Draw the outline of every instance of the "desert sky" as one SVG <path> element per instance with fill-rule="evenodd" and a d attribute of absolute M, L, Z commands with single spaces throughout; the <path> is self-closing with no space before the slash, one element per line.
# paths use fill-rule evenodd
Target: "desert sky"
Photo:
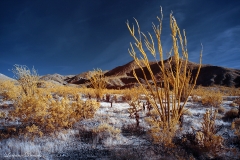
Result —
<path fill-rule="evenodd" d="M 100 68 L 103 70 L 109 70 L 133 60 L 128 52 L 129 42 L 134 42 L 127 29 L 126 22 L 134 25 L 134 17 L 138 20 L 142 32 L 147 33 L 147 31 L 153 34 L 152 23 L 158 24 L 156 16 L 160 16 L 160 6 L 162 6 L 163 14 L 162 42 L 164 54 L 167 55 L 171 48 L 172 42 L 170 34 L 169 20 L 169 16 L 172 11 L 181 30 L 185 29 L 188 41 L 188 46 L 189 60 L 195 62 L 199 62 L 199 55 L 202 43 L 203 47 L 203 63 L 232 68 L 236 68 L 240 69 L 240 22 L 239 18 L 240 14 L 240 0 L 68 0 L 0 0 L 0 73 L 13 77 L 11 70 L 14 64 L 26 65 L 30 68 L 34 67 L 40 75 L 59 73 L 59 74 L 66 75 L 76 74 L 96 68 Z"/>

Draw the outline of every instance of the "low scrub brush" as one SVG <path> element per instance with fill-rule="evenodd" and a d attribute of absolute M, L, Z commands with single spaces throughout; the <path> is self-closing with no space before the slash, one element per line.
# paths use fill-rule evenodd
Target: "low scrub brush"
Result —
<path fill-rule="evenodd" d="M 223 96 L 218 90 L 217 92 L 213 91 L 210 91 L 208 92 L 203 95 L 202 95 L 201 99 L 201 103 L 204 105 L 206 105 L 216 107 L 220 107 L 220 106 L 223 101 L 222 95 Z"/>
<path fill-rule="evenodd" d="M 2 95 L 3 96 L 5 100 L 15 100 L 20 96 L 22 91 L 21 90 L 20 86 L 19 85 L 15 85 L 15 82 L 7 80 L 8 81 L 0 81 L 0 95 Z"/>

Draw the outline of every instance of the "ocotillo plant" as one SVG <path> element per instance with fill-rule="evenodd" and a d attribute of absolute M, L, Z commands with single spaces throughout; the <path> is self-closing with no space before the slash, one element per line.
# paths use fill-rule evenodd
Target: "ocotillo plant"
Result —
<path fill-rule="evenodd" d="M 182 116 L 184 107 L 187 101 L 187 98 L 191 93 L 196 83 L 197 78 L 200 71 L 201 63 L 201 57 L 200 60 L 200 64 L 197 73 L 192 81 L 191 88 L 187 90 L 183 90 L 187 87 L 189 87 L 189 74 L 192 72 L 187 69 L 188 63 L 187 41 L 185 32 L 183 29 L 183 38 L 175 18 L 171 12 L 170 17 L 170 25 L 172 41 L 172 48 L 169 54 L 174 56 L 168 62 L 170 66 L 168 70 L 164 65 L 163 52 L 161 41 L 162 21 L 163 17 L 162 10 L 161 8 L 161 18 L 157 17 L 160 24 L 157 26 L 153 24 L 153 28 L 157 41 L 157 50 L 155 47 L 154 40 L 152 34 L 148 32 L 148 36 L 141 31 L 137 20 L 135 20 L 137 27 L 137 36 L 135 35 L 135 31 L 134 26 L 130 28 L 129 22 L 127 22 L 127 26 L 129 30 L 131 35 L 135 41 L 134 46 L 131 42 L 129 52 L 140 69 L 142 71 L 147 87 L 141 83 L 139 78 L 134 69 L 133 68 L 133 73 L 135 77 L 140 85 L 143 91 L 148 98 L 157 116 L 153 116 L 149 122 L 153 125 L 151 132 L 153 138 L 155 142 L 164 142 L 164 144 L 171 144 L 171 139 L 166 141 L 170 135 L 174 136 L 179 120 Z M 165 83 L 160 84 L 160 89 L 157 83 L 157 79 L 152 70 L 150 65 L 149 58 L 145 49 L 145 47 L 149 53 L 150 52 L 153 57 L 156 61 L 161 72 L 161 81 Z M 146 73 L 149 72 L 153 85 L 148 81 Z M 138 58 L 135 49 L 136 49 L 140 52 L 141 58 Z M 159 54 L 160 60 L 158 63 L 157 56 L 157 51 Z M 182 54 L 180 55 L 179 51 L 181 48 Z M 144 68 L 145 66 L 148 72 L 145 72 Z M 181 100 L 184 100 L 183 103 L 180 104 Z M 171 65 L 174 64 L 174 67 Z"/>

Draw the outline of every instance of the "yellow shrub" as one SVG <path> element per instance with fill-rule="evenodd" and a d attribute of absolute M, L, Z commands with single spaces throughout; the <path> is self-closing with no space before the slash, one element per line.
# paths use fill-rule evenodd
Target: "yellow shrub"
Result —
<path fill-rule="evenodd" d="M 106 123 L 103 123 L 101 124 L 96 128 L 93 129 L 93 133 L 97 134 L 101 139 L 109 137 L 117 138 L 117 137 L 121 132 L 121 130 L 117 128 L 115 128 L 112 126 Z"/>
<path fill-rule="evenodd" d="M 196 139 L 201 150 L 208 152 L 214 156 L 216 156 L 220 153 L 224 151 L 225 150 L 222 150 L 224 139 L 220 135 L 216 135 L 217 131 L 216 129 L 215 122 L 217 113 L 217 109 L 214 113 L 210 113 L 208 109 L 204 115 L 201 130 L 196 133 Z"/>
<path fill-rule="evenodd" d="M 81 98 L 78 98 L 76 102 L 72 102 L 72 107 L 75 107 L 75 113 L 72 114 L 80 115 L 84 118 L 92 118 L 97 110 L 100 106 L 100 103 L 94 100 L 89 100 L 83 101 L 79 99 Z"/>
<path fill-rule="evenodd" d="M 152 138 L 154 143 L 159 144 L 164 144 L 164 146 L 169 147 L 173 147 L 174 145 L 172 142 L 172 140 L 175 135 L 175 134 L 178 129 L 178 122 L 177 122 L 174 120 L 170 121 L 169 127 L 162 127 L 168 125 L 159 119 L 161 118 L 158 118 L 158 113 L 155 111 L 157 110 L 153 110 L 149 113 L 151 117 L 145 118 L 146 122 L 150 124 L 151 126 L 149 132 Z"/>
<path fill-rule="evenodd" d="M 39 77 L 35 69 L 33 67 L 31 71 L 27 66 L 23 65 L 18 65 L 16 64 L 12 70 L 13 74 L 14 72 L 15 77 L 17 80 L 22 89 L 23 93 L 27 96 L 30 96 L 34 94 L 37 88 L 37 84 L 39 79 Z"/>
<path fill-rule="evenodd" d="M 194 89 L 191 95 L 192 95 L 192 98 L 194 102 L 200 102 L 204 105 L 207 105 L 215 107 L 220 107 L 220 106 L 223 101 L 223 94 L 218 88 L 214 87 L 202 87 L 200 86 L 196 89 Z"/>
<path fill-rule="evenodd" d="M 101 69 L 97 69 L 97 70 L 92 71 L 87 74 L 87 78 L 90 80 L 91 84 L 94 89 L 95 94 L 98 101 L 101 99 L 102 99 L 102 98 L 104 91 L 105 87 L 106 89 L 106 82 L 103 71 Z"/>
<path fill-rule="evenodd" d="M 22 125 L 26 127 L 25 130 L 27 136 L 29 133 L 34 134 L 41 136 L 45 133 L 51 133 L 62 129 L 71 128 L 74 123 L 84 118 L 92 118 L 95 112 L 100 105 L 95 101 L 81 101 L 79 93 L 79 88 L 72 87 L 51 85 L 47 82 L 45 88 L 37 88 L 38 81 L 38 77 L 35 69 L 30 70 L 25 66 L 15 65 L 15 69 L 13 69 L 14 74 L 18 79 L 19 87 L 9 82 L 1 84 L 5 89 L 3 90 L 5 95 L 7 95 L 9 98 L 16 97 L 13 93 L 13 88 L 16 93 L 21 93 L 17 95 L 18 97 L 14 103 L 15 109 L 8 114 L 13 118 L 18 118 Z M 54 98 L 52 96 L 54 94 L 59 96 Z"/>
<path fill-rule="evenodd" d="M 11 116 L 16 118 L 16 117 L 20 118 L 20 121 L 28 127 L 34 124 L 39 130 L 38 134 L 42 132 L 45 133 L 50 133 L 62 129 L 71 128 L 74 123 L 84 118 L 92 118 L 96 110 L 97 110 L 100 104 L 95 101 L 90 101 L 92 100 L 84 101 L 80 100 L 80 98 L 76 101 L 71 102 L 67 99 L 63 98 L 60 100 L 56 100 L 52 98 L 51 94 L 43 95 L 45 94 L 36 94 L 33 96 L 26 96 L 22 97 L 17 106 L 15 110 L 10 113 Z M 27 132 L 29 129 L 27 127 Z"/>
<path fill-rule="evenodd" d="M 14 81 L 10 81 L 8 80 L 6 81 L 0 81 L 0 95 L 1 95 L 7 100 L 15 100 L 20 96 L 22 91 L 21 90 L 20 86 L 14 84 L 16 83 Z"/>
<path fill-rule="evenodd" d="M 232 126 L 232 128 L 235 132 L 234 131 L 235 135 L 239 138 L 237 139 L 240 139 L 240 118 L 236 118 L 232 123 L 231 128 Z"/>
<path fill-rule="evenodd" d="M 220 107 L 221 104 L 223 100 L 222 96 L 223 96 L 219 91 L 215 92 L 217 91 L 210 91 L 206 92 L 201 98 L 201 101 L 203 105 L 207 105 L 215 107 Z"/>

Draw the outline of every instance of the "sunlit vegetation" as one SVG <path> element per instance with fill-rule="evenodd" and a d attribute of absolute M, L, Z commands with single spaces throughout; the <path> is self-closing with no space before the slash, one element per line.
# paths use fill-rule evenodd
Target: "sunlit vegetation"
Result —
<path fill-rule="evenodd" d="M 8 116 L 15 120 L 19 121 L 21 123 L 15 126 L 17 132 L 19 128 L 21 128 L 21 133 L 25 133 L 25 136 L 30 135 L 36 135 L 41 136 L 45 134 L 50 134 L 59 130 L 71 128 L 74 123 L 82 119 L 88 118 L 92 118 L 99 106 L 99 103 L 94 100 L 89 100 L 83 101 L 79 94 L 78 89 L 74 89 L 70 87 L 61 87 L 57 86 L 49 88 L 37 88 L 38 77 L 35 70 L 31 71 L 25 66 L 15 65 L 15 69 L 12 69 L 17 77 L 18 85 L 14 85 L 13 82 L 7 81 L 1 83 L 2 92 L 1 94 L 7 99 L 13 100 L 14 104 L 14 110 L 10 111 Z"/>
<path fill-rule="evenodd" d="M 130 47 L 129 52 L 138 66 L 142 71 L 147 87 L 144 86 L 140 81 L 138 76 L 134 69 L 134 76 L 137 80 L 141 87 L 144 93 L 148 98 L 150 102 L 154 109 L 152 119 L 147 121 L 152 125 L 151 134 L 153 138 L 156 143 L 162 143 L 165 145 L 172 145 L 172 140 L 178 128 L 179 122 L 183 113 L 183 110 L 188 98 L 192 91 L 196 83 L 197 78 L 200 70 L 201 64 L 201 57 L 200 59 L 200 63 L 197 74 L 193 78 L 191 86 L 190 81 L 191 70 L 189 70 L 187 66 L 188 60 L 187 43 L 185 31 L 183 31 L 183 38 L 175 18 L 170 13 L 170 25 L 172 40 L 172 49 L 169 54 L 174 56 L 168 61 L 170 68 L 169 70 L 165 69 L 164 63 L 163 52 L 161 41 L 162 22 L 163 16 L 161 11 L 161 18 L 158 17 L 159 25 L 157 26 L 153 24 L 153 28 L 155 35 L 157 39 L 157 50 L 155 47 L 153 37 L 148 31 L 148 35 L 141 32 L 140 27 L 137 20 L 135 19 L 137 27 L 137 35 L 135 35 L 135 26 L 131 27 L 127 21 L 127 26 L 129 30 L 132 37 L 134 38 L 135 42 L 134 44 L 130 43 Z M 160 85 L 160 90 L 155 76 L 150 66 L 149 59 L 147 52 L 150 52 L 153 57 L 157 63 L 157 51 L 161 60 L 158 64 L 161 73 L 161 78 L 164 83 Z M 149 72 L 152 82 L 153 80 L 153 85 L 149 83 L 146 74 Z M 139 51 L 141 55 L 141 60 L 136 53 L 135 48 Z M 143 66 L 147 68 L 147 73 L 145 70 L 144 72 Z M 180 56 L 179 50 L 183 53 Z M 144 48 L 148 49 L 146 52 Z M 180 104 L 182 100 L 183 104 Z"/>
<path fill-rule="evenodd" d="M 205 114 L 204 115 L 201 130 L 196 133 L 196 138 L 200 149 L 204 152 L 208 152 L 214 156 L 216 156 L 220 153 L 223 153 L 223 146 L 224 138 L 219 135 L 215 135 L 217 134 L 217 130 L 215 122 L 217 113 L 217 109 L 214 113 L 207 110 Z"/>
<path fill-rule="evenodd" d="M 94 89 L 95 94 L 98 101 L 102 99 L 103 93 L 103 91 L 106 87 L 106 82 L 103 71 L 100 69 L 99 69 L 89 72 L 87 76 L 90 81 L 92 86 Z"/>
<path fill-rule="evenodd" d="M 20 95 L 20 86 L 15 84 L 15 82 L 11 81 L 7 80 L 9 81 L 0 81 L 0 93 L 4 98 L 6 100 L 16 100 Z"/>

